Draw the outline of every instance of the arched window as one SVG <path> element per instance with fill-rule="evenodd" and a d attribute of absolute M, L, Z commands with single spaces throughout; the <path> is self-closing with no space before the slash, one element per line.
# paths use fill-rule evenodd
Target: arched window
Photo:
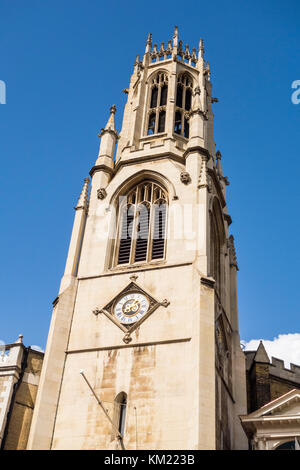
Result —
<path fill-rule="evenodd" d="M 147 135 L 155 134 L 165 132 L 165 121 L 167 100 L 168 90 L 168 78 L 166 73 L 160 72 L 153 78 L 150 84 L 150 100 L 148 117 L 147 126 Z"/>
<path fill-rule="evenodd" d="M 122 437 L 124 437 L 125 428 L 126 420 L 127 398 L 127 394 L 124 392 L 120 392 L 116 397 L 114 401 L 114 417 L 113 421 L 116 429 L 118 430 Z M 115 430 L 113 430 L 113 437 L 116 437 L 116 433 L 117 434 Z"/>
<path fill-rule="evenodd" d="M 163 259 L 165 255 L 166 224 L 168 199 L 166 191 L 158 184 L 151 181 L 143 181 L 130 190 L 127 196 L 122 198 L 119 209 L 118 230 L 118 235 L 115 246 L 114 265 L 124 265 Z"/>
<path fill-rule="evenodd" d="M 277 446 L 274 450 L 296 450 L 296 446 L 297 448 L 299 446 L 299 442 L 296 441 L 297 438 L 294 439 L 283 443 Z"/>
<path fill-rule="evenodd" d="M 187 112 L 191 110 L 192 92 L 192 80 L 188 74 L 184 73 L 179 76 L 177 81 L 176 104 L 175 119 L 174 128 L 174 132 L 187 138 L 189 138 L 189 125 L 188 121 Z"/>

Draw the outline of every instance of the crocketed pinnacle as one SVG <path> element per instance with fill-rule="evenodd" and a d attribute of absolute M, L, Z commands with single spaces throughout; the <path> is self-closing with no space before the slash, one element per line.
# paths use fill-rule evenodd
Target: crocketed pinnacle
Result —
<path fill-rule="evenodd" d="M 152 44 L 152 35 L 153 34 L 149 33 L 147 39 L 145 53 L 149 53 L 151 52 Z"/>
<path fill-rule="evenodd" d="M 77 204 L 75 208 L 77 210 L 82 209 L 87 210 L 88 205 L 88 201 L 89 183 L 89 178 L 85 178 L 81 193 L 80 194 Z"/>
<path fill-rule="evenodd" d="M 115 131 L 115 121 L 114 116 L 117 110 L 115 105 L 112 105 L 110 109 L 110 116 L 107 123 L 105 127 L 105 130 L 110 130 Z"/>
<path fill-rule="evenodd" d="M 202 188 L 206 187 L 207 188 L 209 187 L 207 163 L 207 157 L 203 155 L 202 160 L 201 171 L 200 171 L 198 188 Z"/>

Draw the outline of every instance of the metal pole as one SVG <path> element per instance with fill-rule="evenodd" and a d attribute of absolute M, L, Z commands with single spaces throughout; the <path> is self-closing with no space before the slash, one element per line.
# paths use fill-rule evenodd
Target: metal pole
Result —
<path fill-rule="evenodd" d="M 138 408 L 134 407 L 136 420 L 136 451 L 138 448 L 138 436 L 137 421 L 137 409 Z"/>
<path fill-rule="evenodd" d="M 83 370 L 81 370 L 80 373 L 86 382 L 88 386 L 92 392 L 98 403 L 102 409 L 105 415 L 108 419 L 112 425 L 117 434 L 118 438 L 122 441 L 123 437 L 115 425 L 107 412 L 104 407 L 101 401 L 97 396 L 95 392 L 89 382 L 85 375 Z"/>

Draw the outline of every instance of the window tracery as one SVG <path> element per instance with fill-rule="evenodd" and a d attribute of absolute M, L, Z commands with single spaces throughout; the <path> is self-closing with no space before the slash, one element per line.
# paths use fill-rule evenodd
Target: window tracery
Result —
<path fill-rule="evenodd" d="M 167 104 L 168 88 L 168 79 L 167 74 L 163 72 L 159 72 L 152 80 L 150 84 L 150 100 L 148 116 L 147 135 L 150 135 L 164 132 L 165 130 L 166 108 Z"/>
<path fill-rule="evenodd" d="M 139 262 L 148 262 L 152 260 L 158 260 L 165 258 L 166 221 L 168 200 L 166 191 L 159 185 L 151 181 L 144 181 L 133 188 L 124 199 L 119 209 L 118 238 L 116 241 L 115 265 L 133 264 Z"/>

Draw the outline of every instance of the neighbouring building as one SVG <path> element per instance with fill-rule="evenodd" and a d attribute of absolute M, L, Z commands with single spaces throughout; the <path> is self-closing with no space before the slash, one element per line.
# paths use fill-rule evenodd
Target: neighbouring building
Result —
<path fill-rule="evenodd" d="M 246 359 L 247 381 L 247 392 L 248 414 L 241 417 L 243 427 L 248 436 L 250 444 L 250 448 L 255 449 L 269 450 L 276 449 L 291 449 L 299 446 L 298 439 L 300 442 L 300 366 L 291 364 L 289 369 L 285 368 L 282 360 L 272 357 L 271 363 L 262 342 L 260 343 L 257 351 L 245 351 Z"/>
<path fill-rule="evenodd" d="M 22 341 L 22 336 L 21 334 L 15 343 L 0 346 L 0 448 L 6 450 L 24 450 L 26 449 L 39 381 L 43 360 L 44 354 L 29 347 L 25 347 Z"/>

